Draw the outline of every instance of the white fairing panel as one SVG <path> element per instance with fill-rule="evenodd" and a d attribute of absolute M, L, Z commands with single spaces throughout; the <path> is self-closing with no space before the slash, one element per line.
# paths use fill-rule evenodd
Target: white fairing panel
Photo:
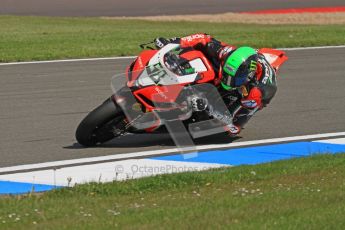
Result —
<path fill-rule="evenodd" d="M 197 73 L 198 71 L 198 73 L 207 71 L 207 68 L 204 63 L 200 58 L 196 59 L 195 59 L 189 62 L 189 64 L 190 64 L 192 68 L 194 68 Z"/>
<path fill-rule="evenodd" d="M 263 53 L 263 54 L 268 62 L 271 64 L 277 60 L 278 56 L 276 55 L 265 53 Z"/>
<path fill-rule="evenodd" d="M 142 73 L 138 79 L 136 83 L 137 86 L 161 85 L 169 85 L 180 84 L 191 83 L 195 81 L 198 75 L 198 72 L 202 72 L 207 71 L 207 69 L 202 60 L 199 58 L 191 61 L 190 64 L 196 71 L 196 73 L 181 76 L 177 75 L 171 71 L 165 66 L 164 59 L 164 55 L 169 52 L 179 47 L 179 44 L 169 44 L 165 46 L 150 59 L 148 66 Z M 148 74 L 148 69 L 152 66 L 157 65 L 155 64 L 160 64 L 160 69 L 152 73 Z"/>
<path fill-rule="evenodd" d="M 145 69 L 140 76 L 137 81 L 137 84 L 141 86 L 144 86 L 155 85 L 155 83 L 148 75 L 146 69 Z"/>

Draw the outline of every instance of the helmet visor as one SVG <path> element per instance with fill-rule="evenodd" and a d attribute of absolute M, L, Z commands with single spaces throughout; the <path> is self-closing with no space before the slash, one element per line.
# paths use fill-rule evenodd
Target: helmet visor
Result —
<path fill-rule="evenodd" d="M 239 87 L 245 84 L 249 81 L 251 75 L 254 75 L 255 72 L 249 72 L 248 70 L 244 70 L 242 71 L 238 70 L 235 75 L 236 76 L 232 76 L 225 72 L 223 72 L 222 83 L 231 88 L 234 88 Z"/>
<path fill-rule="evenodd" d="M 247 63 L 243 63 L 238 69 L 234 77 L 232 77 L 233 81 L 233 83 L 232 81 L 234 87 L 239 87 L 245 84 L 253 77 L 255 73 L 255 69 L 250 69 Z"/>

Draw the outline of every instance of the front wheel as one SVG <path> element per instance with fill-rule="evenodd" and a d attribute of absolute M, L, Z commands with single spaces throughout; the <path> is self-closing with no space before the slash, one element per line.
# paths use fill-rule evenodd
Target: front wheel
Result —
<path fill-rule="evenodd" d="M 123 122 L 125 117 L 120 107 L 118 106 L 109 98 L 105 101 L 99 106 L 88 114 L 81 122 L 77 128 L 75 136 L 78 143 L 84 146 L 90 147 L 110 140 L 116 137 L 114 130 L 119 123 Z"/>

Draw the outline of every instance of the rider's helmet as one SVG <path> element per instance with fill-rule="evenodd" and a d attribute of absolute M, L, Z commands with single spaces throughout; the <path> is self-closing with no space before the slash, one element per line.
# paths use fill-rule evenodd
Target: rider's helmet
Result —
<path fill-rule="evenodd" d="M 253 48 L 249 47 L 240 47 L 234 51 L 226 58 L 223 66 L 222 67 L 222 79 L 221 83 L 222 87 L 226 90 L 231 90 L 245 85 L 249 80 L 255 76 L 256 68 L 258 57 L 257 52 Z"/>

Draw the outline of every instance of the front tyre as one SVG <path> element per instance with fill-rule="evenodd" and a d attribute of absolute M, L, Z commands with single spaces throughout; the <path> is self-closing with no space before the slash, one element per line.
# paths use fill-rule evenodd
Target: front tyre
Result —
<path fill-rule="evenodd" d="M 98 144 L 103 143 L 112 139 L 115 137 L 114 131 L 114 127 L 118 124 L 123 121 L 125 117 L 120 107 L 118 106 L 109 98 L 105 101 L 99 106 L 88 114 L 81 122 L 78 127 L 75 134 L 77 142 L 80 144 L 87 147 L 95 146 Z"/>

